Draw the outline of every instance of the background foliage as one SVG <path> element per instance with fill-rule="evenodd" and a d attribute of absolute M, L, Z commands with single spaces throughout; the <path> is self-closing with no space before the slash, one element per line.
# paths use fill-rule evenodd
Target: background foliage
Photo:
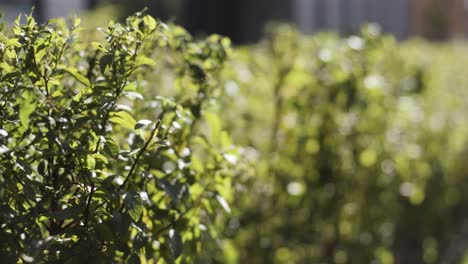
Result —
<path fill-rule="evenodd" d="M 80 19 L 56 20 L 38 26 L 31 17 L 19 18 L 12 27 L 3 27 L 0 36 L 1 71 L 0 76 L 0 254 L 7 263 L 32 262 L 231 263 L 461 263 L 468 247 L 467 199 L 464 193 L 468 183 L 466 172 L 467 106 L 466 47 L 462 44 L 431 44 L 418 40 L 399 43 L 391 36 L 383 35 L 375 25 L 364 26 L 359 35 L 343 38 L 330 34 L 304 36 L 288 26 L 273 26 L 260 43 L 231 50 L 229 40 L 218 36 L 196 41 L 181 27 L 165 24 L 138 12 L 121 24 L 112 22 L 97 31 L 80 28 Z"/>
<path fill-rule="evenodd" d="M 239 250 L 241 260 L 259 263 L 461 263 L 466 249 L 466 197 L 463 193 L 467 183 L 464 161 L 466 157 L 466 94 L 467 80 L 464 71 L 466 48 L 459 44 L 435 45 L 416 40 L 398 44 L 392 36 L 381 35 L 378 27 L 371 25 L 363 28 L 359 35 L 343 38 L 328 34 L 307 37 L 288 27 L 280 26 L 269 32 L 261 43 L 239 50 L 225 71 L 225 88 L 229 95 L 224 102 L 232 110 L 224 113 L 234 140 L 255 150 L 256 176 L 250 179 L 248 194 L 239 198 L 235 207 L 239 208 L 238 229 L 233 239 Z"/>

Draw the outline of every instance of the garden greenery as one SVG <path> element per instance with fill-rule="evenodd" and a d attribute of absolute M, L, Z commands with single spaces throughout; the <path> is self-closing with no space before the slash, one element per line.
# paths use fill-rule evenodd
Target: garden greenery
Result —
<path fill-rule="evenodd" d="M 367 26 L 356 36 L 340 38 L 331 34 L 304 36 L 288 26 L 279 26 L 269 31 L 261 43 L 232 50 L 228 39 L 215 35 L 196 41 L 181 27 L 165 24 L 139 12 L 123 23 L 111 22 L 94 33 L 80 27 L 80 19 L 56 19 L 40 25 L 30 16 L 19 17 L 12 26 L 1 26 L 0 37 L 0 254 L 4 263 L 380 263 L 457 263 L 462 261 L 468 244 L 467 217 L 468 200 L 463 194 L 468 185 L 465 161 L 468 126 L 464 119 L 468 109 L 466 100 L 468 80 L 464 78 L 463 47 L 436 46 L 418 41 L 399 43 L 391 36 L 382 35 L 376 26 Z"/>
<path fill-rule="evenodd" d="M 229 53 L 229 41 L 216 36 L 197 43 L 182 29 L 175 27 L 171 29 L 149 16 L 137 14 L 122 24 L 111 22 L 107 27 L 98 29 L 104 34 L 100 41 L 88 43 L 81 41 L 79 31 L 80 19 L 51 21 L 44 25 L 38 25 L 30 15 L 23 24 L 19 16 L 11 30 L 4 30 L 0 36 L 1 49 L 0 146 L 0 199 L 0 254 L 5 261 L 79 263 L 87 262 L 106 263 L 117 261 L 139 263 L 141 259 L 196 261 L 197 252 L 215 247 L 215 239 L 221 223 L 221 211 L 230 211 L 228 200 L 232 194 L 231 182 L 237 151 L 221 128 L 215 114 L 210 112 L 209 107 L 218 87 L 213 77 Z M 190 95 L 184 92 L 181 99 L 158 96 L 158 86 L 141 79 L 147 71 L 157 74 L 160 67 L 171 68 L 175 81 L 193 91 Z M 144 94 L 145 89 L 150 89 L 156 95 Z"/>

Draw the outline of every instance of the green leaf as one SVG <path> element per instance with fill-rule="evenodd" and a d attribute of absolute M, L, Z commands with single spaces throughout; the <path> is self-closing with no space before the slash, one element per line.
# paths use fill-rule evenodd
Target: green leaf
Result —
<path fill-rule="evenodd" d="M 19 14 L 15 20 L 14 23 L 13 31 L 16 36 L 20 35 L 21 31 L 21 26 L 20 28 L 21 20 L 21 14 Z"/>
<path fill-rule="evenodd" d="M 124 202 L 125 206 L 131 218 L 136 222 L 138 221 L 143 211 L 143 203 L 140 195 L 136 192 L 129 192 L 125 195 Z"/>
<path fill-rule="evenodd" d="M 77 17 L 74 18 L 73 27 L 75 28 L 79 27 L 81 23 L 81 18 Z"/>
<path fill-rule="evenodd" d="M 39 50 L 39 51 L 35 53 L 35 60 L 39 62 L 40 61 L 42 61 L 43 57 L 47 54 L 47 50 L 46 49 L 43 49 Z"/>
<path fill-rule="evenodd" d="M 111 55 L 103 55 L 105 56 L 101 57 L 99 64 L 100 68 L 102 74 L 104 74 L 108 67 L 112 64 L 113 60 L 113 56 Z"/>
<path fill-rule="evenodd" d="M 150 66 L 155 64 L 155 61 L 152 59 L 148 57 L 141 55 L 136 58 L 136 65 L 140 66 L 141 65 L 148 65 Z"/>
<path fill-rule="evenodd" d="M 35 26 L 35 21 L 33 17 L 30 15 L 27 17 L 27 23 L 29 28 L 33 28 L 34 24 Z"/>
<path fill-rule="evenodd" d="M 15 50 L 11 49 L 13 50 L 7 49 L 5 52 L 5 56 L 9 59 L 14 60 L 16 58 L 16 54 Z"/>
<path fill-rule="evenodd" d="M 90 82 L 85 76 L 78 72 L 79 71 L 75 68 L 70 67 L 63 69 L 78 81 L 84 85 L 88 87 L 92 85 L 91 84 Z"/>
<path fill-rule="evenodd" d="M 14 67 L 13 67 L 6 62 L 4 61 L 5 62 L 1 62 L 0 65 L 1 69 L 6 73 L 10 73 L 14 71 Z"/>
<path fill-rule="evenodd" d="M 200 158 L 194 155 L 191 158 L 191 166 L 195 171 L 200 173 L 204 171 L 204 165 Z"/>
<path fill-rule="evenodd" d="M 205 114 L 205 118 L 208 123 L 210 127 L 211 135 L 211 139 L 214 144 L 218 145 L 219 142 L 221 137 L 221 122 L 219 118 L 216 114 L 208 112 L 206 113 Z"/>
<path fill-rule="evenodd" d="M 94 48 L 99 50 L 103 52 L 107 52 L 107 51 L 101 43 L 97 42 L 91 42 L 91 46 L 95 47 Z"/>
<path fill-rule="evenodd" d="M 124 93 L 125 92 L 129 92 L 127 91 L 133 92 L 137 91 L 137 87 L 135 83 L 133 82 L 128 84 L 123 88 Z"/>
<path fill-rule="evenodd" d="M 115 158 L 116 157 L 119 155 L 120 149 L 119 145 L 118 144 L 113 138 L 107 137 L 106 140 L 106 142 L 104 146 L 104 151 L 111 156 Z"/>
<path fill-rule="evenodd" d="M 89 87 L 85 87 L 87 88 L 82 89 L 74 96 L 72 100 L 76 102 L 79 102 L 81 100 L 84 95 L 88 94 L 91 90 Z"/>
<path fill-rule="evenodd" d="M 156 28 L 157 24 L 156 20 L 152 17 L 148 15 L 147 15 L 143 17 L 143 20 L 146 25 L 147 25 L 150 30 L 154 30 Z"/>
<path fill-rule="evenodd" d="M 136 124 L 136 122 L 134 118 L 131 115 L 124 111 L 118 111 L 120 112 L 115 112 L 111 114 L 111 118 L 109 120 L 114 123 L 118 124 L 126 128 L 133 130 Z"/>
<path fill-rule="evenodd" d="M 93 154 L 93 157 L 96 159 L 98 159 L 102 161 L 103 163 L 108 164 L 108 159 L 103 155 L 98 153 L 94 153 L 96 154 Z"/>
<path fill-rule="evenodd" d="M 34 96 L 32 92 L 27 90 L 23 94 L 23 100 L 20 104 L 19 115 L 21 123 L 26 128 L 29 124 L 29 118 L 30 116 L 34 111 L 36 107 L 36 103 L 34 101 Z"/>
<path fill-rule="evenodd" d="M 62 91 L 58 90 L 56 90 L 56 91 L 52 93 L 52 97 L 54 98 L 63 96 L 63 95 Z"/>
<path fill-rule="evenodd" d="M 170 229 L 168 234 L 168 238 L 171 256 L 175 259 L 176 259 L 182 254 L 183 248 L 183 244 L 182 239 L 179 233 L 179 232 L 174 229 Z"/>
<path fill-rule="evenodd" d="M 93 170 L 95 168 L 96 162 L 95 158 L 91 155 L 87 155 L 86 158 L 86 167 L 91 170 Z"/>
<path fill-rule="evenodd" d="M 5 44 L 8 46 L 20 47 L 22 46 L 21 43 L 17 42 L 19 41 L 19 38 L 12 38 L 5 40 Z"/>

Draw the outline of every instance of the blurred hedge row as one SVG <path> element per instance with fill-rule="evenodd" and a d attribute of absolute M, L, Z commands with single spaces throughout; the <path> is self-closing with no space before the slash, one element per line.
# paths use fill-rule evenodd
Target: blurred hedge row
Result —
<path fill-rule="evenodd" d="M 468 198 L 465 194 L 468 182 L 466 161 L 468 86 L 466 71 L 468 49 L 462 44 L 431 44 L 416 40 L 399 43 L 391 36 L 381 34 L 377 25 L 364 26 L 360 34 L 342 39 L 331 34 L 304 36 L 289 27 L 281 26 L 269 31 L 261 43 L 237 50 L 224 73 L 226 95 L 223 99 L 223 118 L 236 143 L 250 147 L 256 170 L 236 204 L 238 215 L 231 224 L 232 240 L 237 248 L 239 262 L 273 263 L 460 263 L 468 246 L 467 212 Z"/>

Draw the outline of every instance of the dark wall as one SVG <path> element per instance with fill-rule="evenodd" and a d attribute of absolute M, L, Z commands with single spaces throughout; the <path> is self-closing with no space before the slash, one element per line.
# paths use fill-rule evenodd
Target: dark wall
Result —
<path fill-rule="evenodd" d="M 239 16 L 241 13 L 239 1 L 201 0 L 199 1 L 187 1 L 186 6 L 184 9 L 184 14 L 185 18 L 183 23 L 187 29 L 193 33 L 200 34 L 206 34 L 217 33 L 225 35 L 228 35 L 234 39 L 239 37 L 239 32 L 237 26 L 239 20 Z"/>
<path fill-rule="evenodd" d="M 137 11 L 142 10 L 146 6 L 150 14 L 166 21 L 171 20 L 186 27 L 192 34 L 199 35 L 204 35 L 216 33 L 228 36 L 236 43 L 243 43 L 254 42 L 260 38 L 267 22 L 272 21 L 290 21 L 292 17 L 293 4 L 294 0 L 154 0 L 150 1 L 146 0 L 114 0 L 121 6 L 123 11 L 122 18 Z"/>
<path fill-rule="evenodd" d="M 206 34 L 217 33 L 229 36 L 235 43 L 246 43 L 258 40 L 261 36 L 267 22 L 272 21 L 289 21 L 292 17 L 292 1 L 276 0 L 187 0 L 184 9 L 184 24 L 192 33 L 199 34 Z"/>
<path fill-rule="evenodd" d="M 267 22 L 272 21 L 291 21 L 294 0 L 287 0 L 154 0 L 150 1 L 146 0 L 116 0 L 122 8 L 123 13 L 123 17 L 140 10 L 146 6 L 150 14 L 166 21 L 171 20 L 186 27 L 192 34 L 199 35 L 204 35 L 216 33 L 228 36 L 236 43 L 243 43 L 254 42 L 260 38 Z"/>

